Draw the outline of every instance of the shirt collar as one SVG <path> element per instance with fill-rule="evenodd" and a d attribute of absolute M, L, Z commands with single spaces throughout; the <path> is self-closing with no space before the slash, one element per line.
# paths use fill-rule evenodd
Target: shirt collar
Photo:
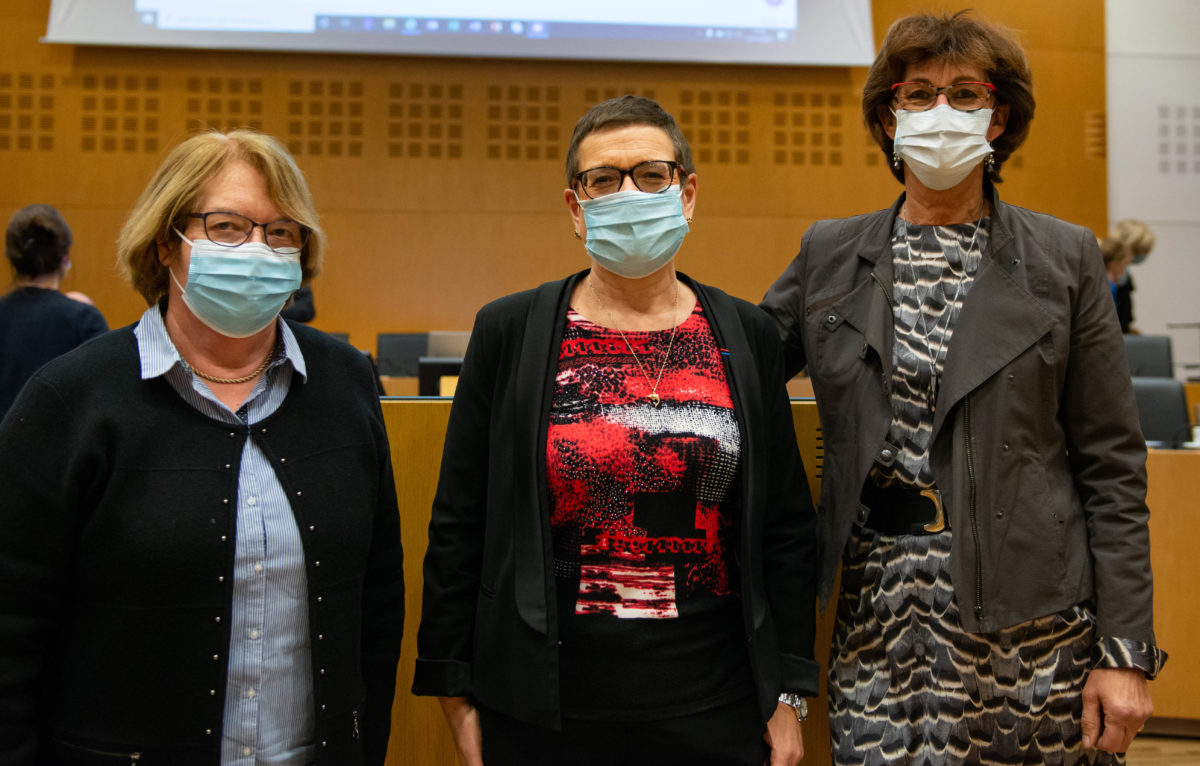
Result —
<path fill-rule="evenodd" d="M 183 361 L 167 332 L 162 313 L 166 307 L 165 301 L 160 304 L 154 304 L 145 311 L 134 330 L 138 345 L 142 379 L 150 379 L 164 375 L 177 365 L 183 368 Z M 298 343 L 290 327 L 282 319 L 276 318 L 279 336 L 282 341 L 282 357 L 273 363 L 291 362 L 294 370 L 303 380 L 307 380 L 306 364 Z"/>

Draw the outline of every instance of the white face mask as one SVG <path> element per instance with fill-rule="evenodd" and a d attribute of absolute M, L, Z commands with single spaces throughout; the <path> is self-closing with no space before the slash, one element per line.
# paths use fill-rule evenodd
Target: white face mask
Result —
<path fill-rule="evenodd" d="M 893 112 L 897 120 L 894 142 L 894 153 L 904 161 L 926 187 L 936 190 L 946 190 L 958 184 L 991 153 L 992 149 L 986 137 L 994 110 L 986 108 L 970 111 L 958 111 L 945 103 L 926 111 L 905 111 Z"/>

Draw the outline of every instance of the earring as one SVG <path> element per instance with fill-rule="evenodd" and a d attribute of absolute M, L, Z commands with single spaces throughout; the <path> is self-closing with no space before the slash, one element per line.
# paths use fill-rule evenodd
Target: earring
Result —
<path fill-rule="evenodd" d="M 988 155 L 986 159 L 984 164 L 986 172 L 990 174 L 996 172 L 996 162 L 994 157 L 994 153 Z"/>
<path fill-rule="evenodd" d="M 902 161 L 897 151 L 894 150 L 892 157 L 892 167 L 897 170 L 901 169 Z"/>
<path fill-rule="evenodd" d="M 578 240 L 581 240 L 581 236 L 578 230 L 575 230 L 573 233 L 575 238 Z"/>
<path fill-rule="evenodd" d="M 689 226 L 693 224 L 694 223 L 694 219 L 690 217 L 686 218 L 686 222 Z"/>

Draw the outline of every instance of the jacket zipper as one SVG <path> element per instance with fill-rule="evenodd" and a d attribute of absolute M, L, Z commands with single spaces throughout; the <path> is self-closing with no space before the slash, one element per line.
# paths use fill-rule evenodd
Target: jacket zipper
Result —
<path fill-rule="evenodd" d="M 352 710 L 352 718 L 353 722 L 352 737 L 355 741 L 360 739 L 359 716 L 359 711 L 357 708 Z"/>
<path fill-rule="evenodd" d="M 887 288 L 879 277 L 872 271 L 871 276 L 872 280 L 878 285 L 889 305 L 894 309 L 896 304 L 892 296 L 888 292 Z"/>
<path fill-rule="evenodd" d="M 973 455 L 971 439 L 971 421 L 970 394 L 964 398 L 964 426 L 966 459 L 969 488 L 969 512 L 974 550 L 975 586 L 975 600 L 974 609 L 976 620 L 982 622 L 983 616 L 982 569 L 980 539 L 977 518 L 976 478 L 973 462 Z"/>

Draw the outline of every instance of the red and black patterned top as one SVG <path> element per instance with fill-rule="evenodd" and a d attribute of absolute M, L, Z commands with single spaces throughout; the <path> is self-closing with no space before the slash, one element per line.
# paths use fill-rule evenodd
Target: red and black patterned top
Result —
<path fill-rule="evenodd" d="M 547 472 L 562 641 L 560 660 L 563 711 L 573 717 L 618 719 L 675 716 L 710 708 L 753 693 L 742 624 L 736 561 L 740 435 L 722 357 L 699 302 L 677 332 L 658 387 L 659 405 L 649 398 L 670 340 L 671 330 L 624 333 L 646 370 L 644 374 L 619 332 L 592 323 L 571 310 L 560 350 L 547 441 Z"/>

